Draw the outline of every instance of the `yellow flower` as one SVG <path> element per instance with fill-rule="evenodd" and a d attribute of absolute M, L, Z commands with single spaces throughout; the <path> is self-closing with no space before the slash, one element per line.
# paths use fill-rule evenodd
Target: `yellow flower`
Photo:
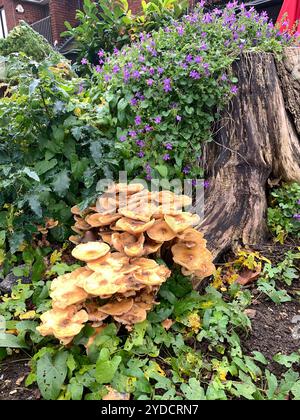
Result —
<path fill-rule="evenodd" d="M 193 313 L 189 315 L 188 320 L 190 326 L 193 331 L 193 332 L 198 333 L 198 332 L 201 327 L 201 321 L 199 315 L 197 313 Z"/>
<path fill-rule="evenodd" d="M 77 107 L 77 108 L 74 109 L 74 113 L 78 118 L 81 114 L 81 109 Z"/>

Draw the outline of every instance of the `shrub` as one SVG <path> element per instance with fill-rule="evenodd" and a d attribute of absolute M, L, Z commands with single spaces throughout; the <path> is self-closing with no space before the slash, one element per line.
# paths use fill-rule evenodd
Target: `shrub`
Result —
<path fill-rule="evenodd" d="M 99 50 L 99 63 L 94 68 L 95 87 L 88 94 L 97 106 L 97 114 L 102 117 L 101 129 L 104 136 L 114 142 L 124 160 L 126 170 L 133 176 L 142 172 L 149 179 L 153 177 L 173 178 L 189 176 L 195 178 L 203 173 L 199 164 L 202 158 L 202 144 L 212 140 L 212 123 L 218 119 L 220 111 L 237 91 L 237 80 L 231 76 L 231 65 L 243 51 L 268 51 L 278 53 L 282 50 L 282 44 L 290 42 L 289 37 L 282 38 L 264 14 L 260 15 L 253 10 L 248 12 L 244 7 L 240 14 L 236 14 L 230 2 L 224 11 L 217 9 L 210 13 L 205 13 L 200 8 L 180 21 L 173 21 L 167 26 L 149 34 L 142 33 L 136 43 L 131 47 L 124 47 L 121 51 L 117 50 L 111 55 Z"/>
<path fill-rule="evenodd" d="M 13 53 L 23 53 L 29 57 L 34 59 L 40 61 L 44 59 L 49 56 L 60 57 L 60 54 L 54 50 L 44 37 L 39 34 L 30 27 L 27 23 L 22 21 L 19 25 L 14 28 L 5 39 L 0 39 L 0 55 L 7 56 Z"/>
<path fill-rule="evenodd" d="M 120 48 L 130 43 L 136 39 L 136 35 L 143 30 L 148 31 L 156 29 L 165 24 L 167 20 L 179 18 L 187 8 L 188 3 L 187 0 L 173 1 L 175 0 L 153 0 L 148 2 L 142 1 L 142 14 L 135 16 L 129 8 L 127 0 L 120 0 L 112 2 L 108 0 L 98 0 L 97 2 L 90 0 L 84 0 L 83 10 L 78 10 L 76 15 L 80 25 L 73 28 L 67 21 L 66 24 L 67 30 L 63 35 L 74 37 L 77 44 L 79 62 L 82 57 L 86 57 L 92 62 L 96 62 L 97 56 L 97 52 L 102 49 L 108 52 L 113 52 L 114 48 Z"/>
<path fill-rule="evenodd" d="M 286 184 L 279 188 L 276 188 L 271 194 L 271 206 L 268 210 L 268 225 L 278 241 L 282 244 L 287 237 L 298 239 L 300 238 L 300 184 L 293 183 L 291 184 Z"/>

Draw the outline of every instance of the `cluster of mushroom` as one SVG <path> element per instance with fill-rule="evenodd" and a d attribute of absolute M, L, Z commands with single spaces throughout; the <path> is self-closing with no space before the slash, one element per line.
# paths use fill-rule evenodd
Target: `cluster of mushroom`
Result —
<path fill-rule="evenodd" d="M 81 330 L 86 322 L 90 322 L 95 327 L 99 327 L 109 317 L 131 329 L 133 324 L 146 320 L 147 313 L 155 303 L 155 297 L 159 288 L 171 274 L 166 265 L 160 265 L 152 258 L 156 255 L 165 256 L 167 250 L 171 250 L 173 261 L 182 267 L 183 274 L 195 276 L 200 279 L 211 275 L 214 270 L 211 253 L 206 249 L 206 242 L 200 232 L 191 227 L 199 222 L 198 216 L 181 210 L 192 202 L 189 197 L 176 195 L 170 191 L 150 192 L 140 184 L 113 184 L 98 199 L 96 205 L 82 212 L 76 206 L 71 209 L 75 219 L 73 230 L 78 234 L 69 238 L 77 245 L 72 252 L 73 256 L 87 264 L 72 272 L 59 277 L 52 282 L 50 295 L 52 299 L 52 309 L 42 315 L 39 331 L 42 335 L 53 335 L 61 340 L 62 344 L 68 344 Z"/>

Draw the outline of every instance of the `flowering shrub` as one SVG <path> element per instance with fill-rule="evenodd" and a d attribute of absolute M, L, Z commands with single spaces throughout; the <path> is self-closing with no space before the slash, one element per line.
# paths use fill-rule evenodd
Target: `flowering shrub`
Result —
<path fill-rule="evenodd" d="M 259 14 L 253 9 L 247 10 L 241 5 L 241 13 L 237 14 L 234 9 L 236 2 L 228 4 L 224 10 L 214 9 L 213 13 L 205 13 L 201 8 L 205 2 L 200 2 L 200 8 L 180 21 L 174 21 L 167 26 L 149 34 L 141 33 L 137 42 L 130 47 L 125 47 L 121 50 L 116 49 L 112 55 L 107 54 L 102 50 L 98 51 L 99 61 L 96 66 L 91 66 L 94 70 L 94 87 L 87 93 L 96 105 L 96 112 L 101 121 L 101 130 L 104 136 L 114 142 L 116 148 L 124 160 L 126 170 L 133 176 L 142 172 L 147 179 L 156 176 L 172 178 L 189 176 L 194 178 L 202 174 L 201 164 L 203 143 L 212 140 L 212 124 L 218 117 L 220 111 L 237 91 L 237 79 L 232 76 L 230 70 L 232 64 L 243 51 L 265 51 L 280 53 L 284 44 L 292 43 L 290 36 L 284 33 L 283 38 L 269 21 L 265 13 Z M 88 65 L 88 59 L 83 59 L 82 63 Z"/>
<path fill-rule="evenodd" d="M 274 190 L 271 194 L 271 206 L 268 210 L 268 223 L 271 230 L 275 236 L 277 241 L 278 241 L 282 244 L 287 236 L 295 239 L 300 238 L 300 185 L 296 183 L 286 184 L 281 187 Z"/>

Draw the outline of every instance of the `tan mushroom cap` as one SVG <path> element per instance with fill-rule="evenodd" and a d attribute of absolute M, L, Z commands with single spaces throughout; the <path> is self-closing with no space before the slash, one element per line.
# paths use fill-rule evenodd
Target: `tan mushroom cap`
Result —
<path fill-rule="evenodd" d="M 117 221 L 115 227 L 120 230 L 130 233 L 134 235 L 138 235 L 146 231 L 153 225 L 155 221 L 154 219 L 149 221 L 150 222 L 144 222 L 127 218 L 123 217 Z"/>
<path fill-rule="evenodd" d="M 116 213 L 109 214 L 105 214 L 103 215 L 98 213 L 94 213 L 86 217 L 86 221 L 90 226 L 95 227 L 100 227 L 104 226 L 109 225 L 117 220 L 121 217 L 121 215 Z"/>
<path fill-rule="evenodd" d="M 156 261 L 146 258 L 135 258 L 131 260 L 131 263 L 140 268 L 145 269 L 151 269 L 156 268 L 159 266 Z"/>
<path fill-rule="evenodd" d="M 87 263 L 87 267 L 92 271 L 101 273 L 103 270 L 110 269 L 117 271 L 119 271 L 129 263 L 129 258 L 123 254 L 118 252 L 109 253 L 104 256 L 98 259 L 88 262 Z"/>
<path fill-rule="evenodd" d="M 92 230 L 87 230 L 89 231 L 85 231 L 82 237 L 81 243 L 93 242 L 97 241 L 98 237 L 96 233 Z"/>
<path fill-rule="evenodd" d="M 91 226 L 83 219 L 78 219 L 75 224 L 74 227 L 80 231 L 86 231 L 91 229 Z M 77 232 L 76 230 L 75 232 Z"/>
<path fill-rule="evenodd" d="M 196 270 L 194 274 L 195 274 L 195 276 L 199 278 L 203 278 L 211 276 L 216 270 L 216 269 L 215 265 L 211 262 L 207 261 L 208 262 L 203 263 L 200 269 Z"/>
<path fill-rule="evenodd" d="M 97 212 L 103 215 L 114 213 L 116 213 L 119 206 L 118 197 L 112 196 L 107 194 L 103 194 L 97 199 L 96 204 L 96 208 Z"/>
<path fill-rule="evenodd" d="M 103 231 L 105 232 L 99 232 L 99 236 L 101 237 L 102 241 L 110 245 L 110 246 L 114 245 L 112 243 L 112 236 L 113 232 L 109 231 L 107 232 Z"/>
<path fill-rule="evenodd" d="M 177 233 L 181 232 L 190 227 L 197 224 L 200 220 L 200 218 L 198 215 L 186 212 L 180 213 L 182 214 L 171 216 L 173 215 L 166 215 L 165 214 L 164 219 L 169 226 L 173 231 Z"/>
<path fill-rule="evenodd" d="M 80 303 L 85 301 L 88 296 L 86 292 L 78 286 L 78 280 L 76 275 L 72 276 L 73 272 L 65 275 L 60 276 L 52 282 L 51 287 L 50 297 L 52 298 L 52 303 L 53 307 L 63 309 L 67 308 L 69 306 Z"/>
<path fill-rule="evenodd" d="M 74 216 L 75 215 L 81 216 L 83 214 L 83 210 L 82 212 L 77 205 L 75 205 L 71 208 L 71 212 Z"/>
<path fill-rule="evenodd" d="M 210 252 L 206 249 L 202 247 L 197 246 L 190 248 L 186 247 L 184 243 L 176 243 L 171 249 L 173 254 L 173 258 L 174 262 L 180 265 L 190 271 L 194 272 L 197 270 L 201 270 L 202 265 L 212 261 L 212 256 Z"/>
<path fill-rule="evenodd" d="M 113 233 L 112 238 L 113 246 L 117 251 L 125 253 L 128 257 L 138 257 L 143 255 L 143 246 L 145 239 L 143 233 L 138 236 L 133 235 L 127 232 L 121 233 Z"/>
<path fill-rule="evenodd" d="M 88 320 L 92 322 L 101 322 L 107 318 L 109 316 L 108 315 L 100 310 L 102 309 L 98 307 L 100 306 L 95 302 L 90 302 L 84 305 L 84 307 L 88 314 Z"/>
<path fill-rule="evenodd" d="M 102 312 L 106 313 L 108 315 L 115 316 L 115 315 L 119 316 L 131 310 L 131 309 L 133 305 L 133 299 L 123 299 L 125 300 L 111 302 L 104 305 L 100 308 Z"/>
<path fill-rule="evenodd" d="M 63 309 L 54 308 L 48 311 L 41 315 L 41 319 L 42 323 L 37 329 L 42 336 L 53 335 L 59 339 L 72 338 L 78 334 L 84 326 L 83 324 L 88 321 L 88 315 L 86 311 L 82 310 L 78 311 L 76 305 Z"/>
<path fill-rule="evenodd" d="M 109 252 L 110 248 L 109 245 L 103 242 L 89 242 L 85 244 L 80 244 L 75 247 L 72 252 L 72 256 L 77 259 L 83 261 L 91 261 L 99 258 L 105 255 Z"/>
<path fill-rule="evenodd" d="M 123 216 L 130 219 L 137 220 L 144 222 L 148 222 L 156 211 L 157 207 L 150 204 L 145 203 L 134 208 L 133 206 L 132 209 L 128 209 L 127 207 L 119 209 L 119 213 Z"/>
<path fill-rule="evenodd" d="M 134 272 L 133 274 L 136 280 L 143 284 L 151 286 L 154 286 L 159 285 L 166 281 L 167 279 L 171 274 L 170 270 L 167 267 L 163 266 L 158 266 L 157 268 L 153 269 L 141 269 Z"/>
<path fill-rule="evenodd" d="M 120 183 L 118 184 L 113 184 L 107 188 L 106 193 L 110 193 L 108 194 L 115 193 L 125 193 L 128 195 L 134 194 L 139 192 L 143 190 L 144 189 L 144 185 L 142 184 L 137 184 L 139 183 L 133 184 Z"/>
<path fill-rule="evenodd" d="M 205 247 L 206 245 L 206 241 L 202 233 L 193 228 L 188 228 L 176 236 L 178 237 L 180 242 L 182 242 L 189 248 L 191 248 L 197 245 L 199 245 Z"/>
<path fill-rule="evenodd" d="M 138 323 L 145 321 L 147 317 L 147 313 L 145 309 L 134 303 L 130 311 L 126 313 L 121 316 L 115 316 L 114 318 L 116 321 L 129 326 Z"/>
<path fill-rule="evenodd" d="M 151 239 L 147 238 L 147 239 L 144 244 L 144 253 L 143 255 L 145 256 L 156 253 L 161 247 L 163 243 L 154 241 Z"/>
<path fill-rule="evenodd" d="M 111 267 L 103 268 L 102 272 L 96 272 L 94 273 L 86 279 L 84 281 L 82 286 L 87 293 L 94 296 L 98 296 L 104 298 L 118 292 L 121 286 L 118 284 L 116 284 L 116 281 L 123 278 L 125 276 L 123 274 L 115 270 Z"/>
<path fill-rule="evenodd" d="M 175 199 L 176 201 L 176 196 L 173 192 L 165 190 L 166 191 L 160 191 L 152 194 L 156 202 L 157 202 L 160 204 L 169 204 L 174 203 Z"/>
<path fill-rule="evenodd" d="M 164 220 L 157 220 L 159 221 L 155 221 L 155 222 L 151 228 L 147 230 L 147 235 L 153 240 L 157 242 L 166 242 L 171 240 L 175 238 L 176 234 L 169 226 Z"/>
<path fill-rule="evenodd" d="M 69 237 L 69 241 L 74 244 L 77 245 L 81 243 L 81 238 L 83 238 L 79 235 L 72 235 Z"/>

